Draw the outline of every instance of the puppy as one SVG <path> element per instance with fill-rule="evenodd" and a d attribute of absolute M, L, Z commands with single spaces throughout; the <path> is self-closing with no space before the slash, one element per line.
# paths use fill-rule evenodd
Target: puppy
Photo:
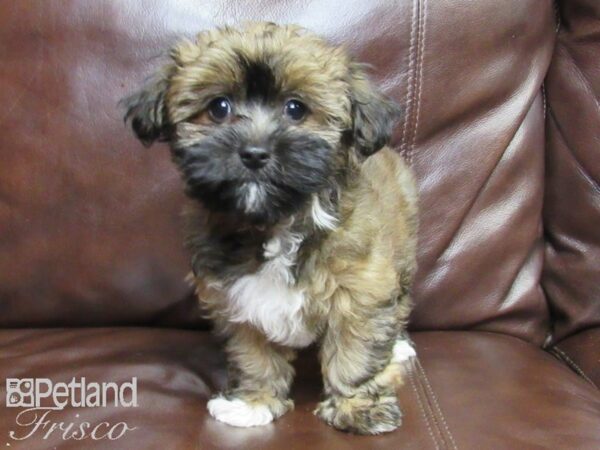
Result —
<path fill-rule="evenodd" d="M 227 338 L 229 388 L 207 404 L 213 418 L 232 425 L 246 427 L 268 424 L 294 406 L 288 396 L 294 373 L 291 363 L 297 349 L 319 342 L 325 397 L 314 413 L 335 428 L 362 434 L 377 434 L 394 430 L 402 421 L 395 390 L 402 380 L 402 361 L 414 353 L 404 330 L 411 306 L 409 291 L 415 264 L 417 198 L 413 177 L 399 155 L 386 147 L 399 109 L 368 81 L 363 66 L 353 61 L 343 49 L 328 45 L 324 40 L 297 26 L 279 26 L 272 23 L 252 23 L 239 29 L 221 28 L 199 34 L 194 40 L 185 40 L 170 50 L 170 62 L 141 90 L 125 100 L 126 118 L 143 144 L 167 140 L 192 202 L 187 212 L 187 240 L 198 297 L 209 312 L 217 331 Z"/>

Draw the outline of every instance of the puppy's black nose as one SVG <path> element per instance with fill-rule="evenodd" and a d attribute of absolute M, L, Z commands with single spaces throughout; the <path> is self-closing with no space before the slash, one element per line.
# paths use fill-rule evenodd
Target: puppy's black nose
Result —
<path fill-rule="evenodd" d="M 261 168 L 266 165 L 270 157 L 269 152 L 263 148 L 259 147 L 246 147 L 239 151 L 240 158 L 245 166 L 251 169 L 257 169 Z"/>

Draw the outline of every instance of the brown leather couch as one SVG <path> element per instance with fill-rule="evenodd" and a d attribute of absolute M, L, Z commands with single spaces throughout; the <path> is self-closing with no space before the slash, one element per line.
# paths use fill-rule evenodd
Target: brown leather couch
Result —
<path fill-rule="evenodd" d="M 600 3 L 596 0 L 478 0 L 326 0 L 162 0 L 50 1 L 21 0 L 0 2 L 0 326 L 0 447 L 31 449 L 59 448 L 168 449 L 254 448 L 267 449 L 600 449 L 600 54 Z M 294 392 L 296 410 L 266 428 L 238 429 L 213 421 L 206 413 L 206 400 L 225 383 L 224 359 L 217 342 L 211 338 L 184 277 L 189 267 L 180 232 L 181 183 L 164 146 L 145 150 L 125 127 L 117 103 L 159 65 L 161 52 L 179 37 L 219 24 L 247 19 L 300 23 L 349 48 L 358 58 L 375 66 L 374 77 L 405 109 L 392 142 L 415 168 L 421 190 L 420 268 L 415 287 L 416 307 L 410 323 L 419 356 L 400 394 L 405 420 L 399 431 L 378 437 L 359 437 L 332 430 L 311 414 L 320 393 L 319 371 L 313 351 L 301 355 Z M 53 411 L 47 426 L 23 441 L 10 438 L 11 430 L 21 436 L 32 428 L 15 423 L 20 409 L 5 405 L 5 378 L 45 378 L 65 383 L 75 377 L 119 383 L 137 377 L 139 407 L 68 408 Z M 119 439 L 66 440 L 56 430 L 43 437 L 54 422 L 125 423 L 135 429 Z"/>

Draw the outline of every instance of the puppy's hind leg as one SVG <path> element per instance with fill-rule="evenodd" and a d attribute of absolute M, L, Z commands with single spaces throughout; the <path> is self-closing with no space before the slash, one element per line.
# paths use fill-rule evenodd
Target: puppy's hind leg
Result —
<path fill-rule="evenodd" d="M 209 412 L 215 419 L 233 426 L 246 427 L 265 425 L 276 419 L 293 407 L 293 402 L 287 398 L 295 371 L 289 362 L 295 358 L 295 351 L 269 342 L 260 332 L 248 326 L 241 325 L 235 328 L 226 346 L 229 374 L 228 389 L 209 401 L 207 405 Z"/>
<path fill-rule="evenodd" d="M 321 349 L 321 360 L 326 399 L 319 404 L 315 412 L 320 418 L 335 428 L 360 434 L 379 434 L 392 431 L 401 425 L 401 411 L 397 402 L 396 388 L 402 384 L 403 366 L 414 354 L 414 350 L 402 330 L 403 322 L 397 318 L 403 314 L 403 306 L 394 300 L 385 304 L 374 305 L 369 301 L 360 302 L 347 291 L 341 291 L 337 297 Z"/>

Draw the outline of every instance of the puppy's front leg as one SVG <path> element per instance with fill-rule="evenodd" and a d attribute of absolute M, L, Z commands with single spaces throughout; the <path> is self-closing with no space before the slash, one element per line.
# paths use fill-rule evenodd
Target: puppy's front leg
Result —
<path fill-rule="evenodd" d="M 233 331 L 226 346 L 229 374 L 228 389 L 209 401 L 207 406 L 210 413 L 215 419 L 233 426 L 246 427 L 265 425 L 282 415 L 293 407 L 293 401 L 287 398 L 294 374 L 294 370 L 290 363 L 295 357 L 295 351 L 270 342 L 258 331 L 246 325 L 239 325 Z"/>
<path fill-rule="evenodd" d="M 315 412 L 323 420 L 335 428 L 360 434 L 377 434 L 393 431 L 401 424 L 401 413 L 397 400 L 396 389 L 402 382 L 402 365 L 404 361 L 414 355 L 414 351 L 402 329 L 408 310 L 405 306 L 410 300 L 399 301 L 395 299 L 379 302 L 372 299 L 358 298 L 348 291 L 342 289 L 335 297 L 321 351 L 321 362 L 325 389 L 326 399 L 319 404 Z"/>

